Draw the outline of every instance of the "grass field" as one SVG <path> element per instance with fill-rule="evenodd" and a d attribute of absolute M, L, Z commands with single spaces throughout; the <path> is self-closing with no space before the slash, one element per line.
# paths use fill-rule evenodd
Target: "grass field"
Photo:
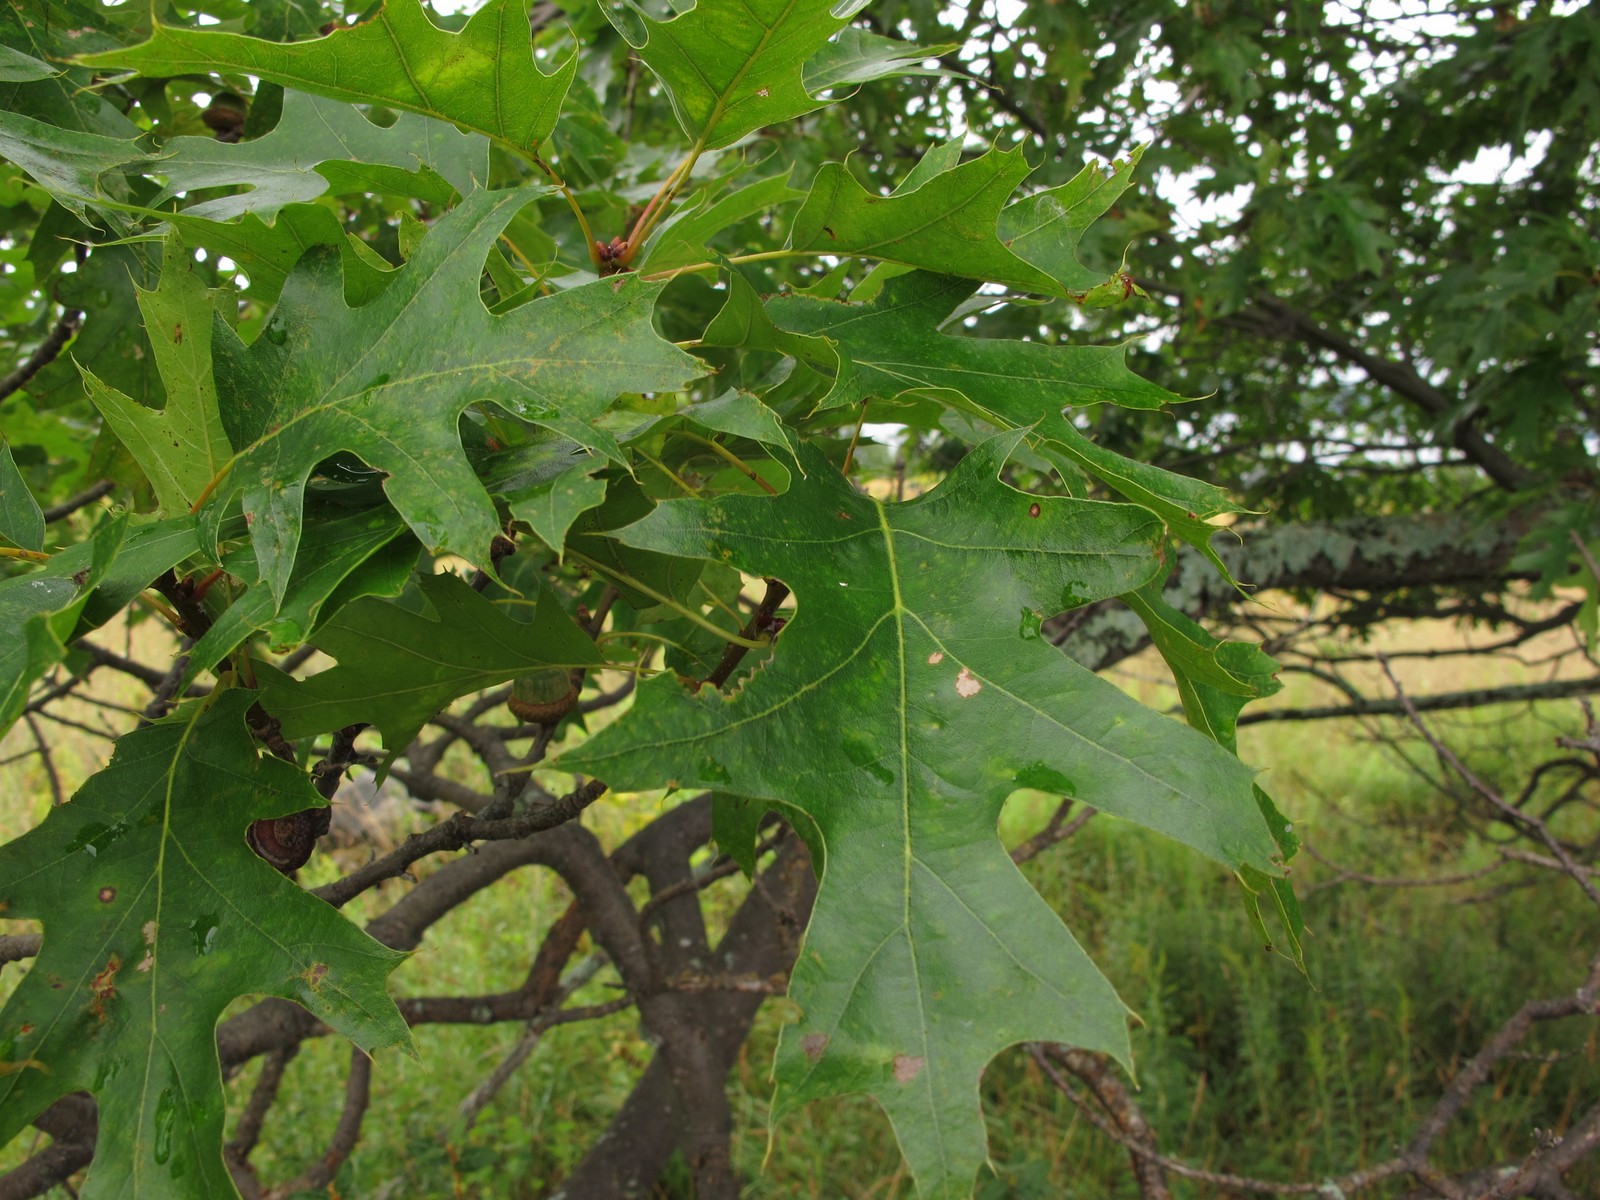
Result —
<path fill-rule="evenodd" d="M 1134 1033 L 1140 1104 L 1160 1135 L 1163 1151 L 1204 1167 L 1278 1179 L 1318 1179 L 1383 1160 L 1406 1138 L 1457 1066 L 1527 997 L 1560 994 L 1576 984 L 1600 934 L 1600 923 L 1570 882 L 1514 866 L 1475 882 L 1431 889 L 1338 883 L 1338 870 L 1303 857 L 1294 871 L 1309 928 L 1307 980 L 1254 938 L 1233 879 L 1188 850 L 1102 817 L 1025 868 L 1030 878 L 1079 936 L 1144 1023 Z M 419 1028 L 420 1066 L 391 1053 L 379 1059 L 363 1141 L 328 1194 L 346 1197 L 544 1197 L 573 1165 L 622 1099 L 651 1052 L 629 1012 L 596 1023 L 560 1028 L 544 1040 L 469 1134 L 462 1131 L 455 1107 L 512 1047 L 520 1028 Z M 1496 855 L 1470 814 L 1440 794 L 1374 733 L 1402 731 L 1390 723 L 1257 724 L 1242 731 L 1241 752 L 1309 843 L 1328 861 L 1373 876 L 1435 877 L 1490 864 Z M 884 1117 L 862 1099 L 815 1106 L 767 1133 L 767 1071 L 783 1008 L 768 1004 L 729 1084 L 739 1122 L 736 1153 L 752 1198 L 882 1199 L 913 1196 Z M 1018 1049 L 999 1057 L 983 1080 L 995 1171 L 980 1184 L 982 1200 L 1135 1196 L 1125 1154 L 1085 1123 Z M 1515 1159 L 1532 1149 L 1534 1129 L 1557 1129 L 1600 1098 L 1596 1021 L 1569 1021 L 1536 1029 L 1520 1058 L 1504 1065 L 1439 1145 L 1445 1166 Z M 544 927 L 567 905 L 565 890 L 546 873 L 523 871 L 453 912 L 395 977 L 399 993 L 481 992 L 516 986 Z M 267 1181 L 288 1177 L 324 1149 L 341 1094 L 348 1050 L 328 1041 L 310 1043 L 295 1060 L 255 1161 Z M 1485 777 L 1513 784 L 1580 720 L 1574 702 L 1439 715 L 1433 723 Z M 14 837 L 49 806 L 50 784 L 35 755 L 1 766 L 0 833 Z M 1411 663 L 1406 682 L 1419 693 L 1530 678 L 1515 662 Z M 47 728 L 64 789 L 93 769 L 107 743 L 62 727 Z M 610 798 L 586 818 L 609 844 L 660 811 L 654 798 Z M 1011 844 L 1039 827 L 1054 799 L 1024 792 L 1008 807 L 1001 834 Z M 1114 677 L 1149 703 L 1170 703 L 1153 663 L 1140 658 Z M 1414 625 L 1393 636 L 1392 645 L 1443 644 L 1457 632 Z M 359 920 L 382 908 L 407 885 L 396 881 L 351 907 Z M 726 915 L 744 892 L 736 877 L 708 893 L 716 912 Z M 1272 703 L 1317 703 L 1328 698 L 1300 679 Z M 302 875 L 310 886 L 339 874 L 339 863 L 320 855 Z M 1600 1168 L 1572 1181 L 1577 1195 L 1600 1195 Z M 1174 1196 L 1207 1197 L 1227 1194 L 1173 1179 Z M 686 1176 L 662 1184 L 660 1197 L 690 1197 Z M 19 726 L 0 758 L 26 751 L 30 733 Z M 31 1131 L 3 1152 L 6 1165 L 30 1150 Z M 230 1085 L 236 1104 L 249 1092 L 254 1066 Z M 602 975 L 578 1000 L 613 996 Z M 0 972 L 0 992 L 14 987 L 19 968 Z M 139 688 L 107 699 L 137 704 Z"/>

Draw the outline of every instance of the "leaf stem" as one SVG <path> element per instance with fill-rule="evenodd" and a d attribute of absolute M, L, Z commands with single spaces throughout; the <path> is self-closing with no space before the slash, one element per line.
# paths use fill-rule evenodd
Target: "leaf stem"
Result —
<path fill-rule="evenodd" d="M 197 514 L 214 493 L 217 488 L 229 473 L 236 460 L 237 455 L 225 463 L 205 486 L 191 505 L 189 512 L 193 515 Z"/>
<path fill-rule="evenodd" d="M 663 462 L 643 451 L 635 448 L 635 452 L 643 459 L 661 471 L 690 497 L 699 499 L 700 491 L 692 486 Z"/>
<path fill-rule="evenodd" d="M 704 139 L 700 138 L 693 146 L 686 157 L 668 177 L 640 215 L 627 239 L 624 262 L 630 261 L 654 227 L 658 224 L 682 183 L 688 176 L 704 149 Z"/>
<path fill-rule="evenodd" d="M 40 563 L 49 561 L 51 556 L 47 553 L 20 548 L 0 547 L 0 558 L 14 558 L 30 562 Z"/>
<path fill-rule="evenodd" d="M 605 575 L 623 585 L 634 589 L 650 597 L 726 643 L 752 649 L 765 648 L 769 643 L 767 639 L 755 640 L 736 634 L 728 633 L 699 613 L 659 592 L 617 568 L 599 562 L 569 548 L 568 556 Z"/>
<path fill-rule="evenodd" d="M 786 258 L 805 257 L 815 257 L 811 251 L 783 249 L 741 255 L 729 256 L 721 261 L 737 264 Z M 707 261 L 661 271 L 645 273 L 640 277 L 648 281 L 671 280 L 683 274 L 695 273 L 717 269 L 722 263 Z"/>
<path fill-rule="evenodd" d="M 518 151 L 523 154 L 537 167 L 544 172 L 565 199 L 573 213 L 583 235 L 586 247 L 592 262 L 598 268 L 602 265 L 598 245 L 585 215 L 569 185 L 555 171 L 535 150 Z"/>
<path fill-rule="evenodd" d="M 866 401 L 862 400 L 860 411 L 843 465 L 841 473 L 847 478 L 852 468 L 853 458 L 864 422 L 867 408 Z"/>
<path fill-rule="evenodd" d="M 778 490 L 762 477 L 744 460 L 725 447 L 711 439 L 705 438 L 685 430 L 679 430 L 678 435 L 705 445 L 715 452 L 757 484 L 770 495 L 775 496 L 779 495 Z"/>

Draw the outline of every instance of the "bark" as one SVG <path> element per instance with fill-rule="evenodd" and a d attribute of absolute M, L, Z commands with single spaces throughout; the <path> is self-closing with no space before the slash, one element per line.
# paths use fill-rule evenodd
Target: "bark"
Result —
<path fill-rule="evenodd" d="M 1425 587 L 1458 588 L 1477 594 L 1493 591 L 1518 578 L 1526 578 L 1511 566 L 1520 541 L 1534 522 L 1532 514 L 1524 513 L 1496 522 L 1463 516 L 1413 516 L 1237 529 L 1217 535 L 1214 544 L 1233 576 L 1252 593 L 1280 589 L 1384 594 Z M 1140 619 L 1117 601 L 1103 601 L 1049 621 L 1045 630 L 1078 662 L 1098 671 L 1143 649 L 1150 642 Z M 1199 621 L 1249 601 L 1187 545 L 1181 550 L 1164 594 L 1168 603 Z"/>

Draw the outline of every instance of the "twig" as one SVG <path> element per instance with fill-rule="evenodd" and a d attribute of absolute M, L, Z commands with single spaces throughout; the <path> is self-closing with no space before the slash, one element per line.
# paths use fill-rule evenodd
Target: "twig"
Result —
<path fill-rule="evenodd" d="M 1423 712 L 1478 707 L 1489 704 L 1526 702 L 1570 698 L 1600 692 L 1600 677 L 1592 677 L 1442 693 L 1410 699 L 1367 699 L 1349 704 L 1273 709 L 1245 713 L 1238 721 L 1240 726 L 1269 721 L 1307 721 L 1361 716 L 1406 715 L 1409 710 Z"/>
<path fill-rule="evenodd" d="M 342 878 L 315 890 L 313 894 L 337 907 L 386 879 L 400 875 L 413 863 L 432 853 L 460 849 L 474 841 L 518 839 L 559 826 L 573 819 L 608 790 L 601 781 L 589 781 L 565 797 L 523 816 L 487 819 L 460 812 L 430 829 L 411 836 L 395 850 Z"/>
<path fill-rule="evenodd" d="M 88 488 L 43 511 L 43 516 L 46 524 L 54 523 L 91 504 L 110 493 L 116 486 L 111 479 L 102 479 Z"/>
<path fill-rule="evenodd" d="M 1065 798 L 1053 814 L 1045 828 L 1016 847 L 1011 853 L 1012 862 L 1019 864 L 1028 861 L 1049 847 L 1074 836 L 1095 816 L 1098 810 L 1086 806 L 1068 822 L 1066 818 L 1074 802 L 1072 798 Z"/>
<path fill-rule="evenodd" d="M 61 781 L 55 765 L 49 744 L 44 737 L 33 713 L 25 713 L 23 718 L 34 740 L 37 751 L 45 770 L 54 806 L 59 807 L 64 803 L 65 797 Z"/>
<path fill-rule="evenodd" d="M 1051 1065 L 1058 1064 L 1081 1079 L 1127 1138 L 1153 1152 L 1158 1150 L 1156 1136 L 1133 1097 L 1104 1056 L 1080 1049 L 1048 1044 L 1035 1044 L 1029 1048 L 1029 1053 L 1054 1084 L 1061 1085 Z M 1171 1200 L 1162 1165 L 1157 1159 L 1133 1153 L 1131 1166 L 1140 1188 L 1141 1200 Z"/>
<path fill-rule="evenodd" d="M 186 639 L 180 652 L 174 660 L 166 673 L 157 683 L 151 697 L 139 718 L 138 727 L 144 728 L 166 716 L 176 696 L 178 686 L 187 671 L 190 660 L 190 650 L 193 644 L 192 639 Z"/>
<path fill-rule="evenodd" d="M 1535 815 L 1520 811 L 1484 782 L 1445 744 L 1432 733 L 1396 677 L 1388 661 L 1380 653 L 1378 661 L 1401 703 L 1405 706 L 1406 715 L 1442 763 L 1451 769 L 1476 793 L 1510 820 L 1514 826 L 1525 825 L 1532 828 L 1538 837 L 1596 907 L 1600 909 L 1600 892 L 1574 861 L 1563 844 L 1553 835 L 1545 822 Z"/>
<path fill-rule="evenodd" d="M 0 1200 L 20 1200 L 41 1195 L 90 1163 L 94 1154 L 94 1142 L 72 1141 L 56 1141 L 0 1177 Z"/>
<path fill-rule="evenodd" d="M 1339 1198 L 1399 1175 L 1409 1174 L 1450 1200 L 1466 1200 L 1466 1193 L 1427 1162 L 1431 1148 L 1497 1064 L 1511 1055 L 1535 1023 L 1581 1015 L 1600 1015 L 1600 958 L 1599 954 L 1591 961 L 1586 981 L 1572 993 L 1552 999 L 1526 1001 L 1454 1076 L 1402 1152 L 1379 1164 L 1318 1183 L 1273 1181 L 1203 1170 L 1161 1154 L 1147 1144 L 1127 1135 L 1090 1107 L 1086 1099 L 1044 1061 L 1039 1063 L 1051 1080 L 1101 1132 L 1139 1156 L 1150 1159 L 1170 1173 L 1229 1190 L 1279 1195 L 1314 1195 Z M 1580 1124 L 1572 1151 L 1586 1152 L 1600 1143 L 1600 1117 L 1591 1112 Z M 1571 1152 L 1570 1156 L 1552 1160 L 1540 1174 L 1568 1170 L 1580 1154 Z M 1596 1128 L 1588 1128 L 1592 1117 Z"/>
<path fill-rule="evenodd" d="M 0 936 L 0 965 L 37 956 L 42 945 L 42 934 L 10 934 Z"/>
<path fill-rule="evenodd" d="M 715 975 L 691 972 L 686 972 L 664 979 L 661 984 L 664 989 L 684 993 L 733 992 L 765 995 L 784 995 L 788 987 L 788 972 L 781 972 L 770 975 L 761 975 L 748 973 Z"/>
<path fill-rule="evenodd" d="M 269 1053 L 265 1058 L 249 1099 L 239 1117 L 233 1138 L 226 1144 L 225 1151 L 236 1174 L 242 1169 L 254 1177 L 253 1169 L 249 1167 L 248 1159 L 259 1140 L 266 1117 L 277 1097 L 286 1068 L 300 1052 L 301 1043 L 296 1042 Z"/>
<path fill-rule="evenodd" d="M 1600 566 L 1584 541 L 1575 530 L 1569 529 L 1569 538 L 1573 543 L 1578 554 L 1595 580 L 1600 583 Z"/>
<path fill-rule="evenodd" d="M 1484 878 L 1505 866 L 1509 856 L 1504 856 L 1481 868 L 1448 875 L 1424 878 L 1379 876 L 1362 873 L 1333 862 L 1320 853 L 1310 843 L 1302 843 L 1302 848 L 1312 859 L 1336 872 L 1335 878 L 1317 881 L 1304 889 L 1305 894 L 1351 882 L 1378 887 L 1407 888 L 1445 887 Z"/>
<path fill-rule="evenodd" d="M 711 867 L 689 878 L 663 888 L 652 896 L 639 910 L 639 920 L 641 928 L 647 928 L 650 921 L 661 908 L 670 901 L 702 890 L 716 882 L 739 872 L 741 868 L 737 862 L 729 857 Z M 788 826 L 782 826 L 778 832 L 755 847 L 754 858 L 758 860 L 781 844 L 788 832 Z"/>
<path fill-rule="evenodd" d="M 0 381 L 0 399 L 3 399 L 27 384 L 36 374 L 56 358 L 78 329 L 83 315 L 82 311 L 70 308 L 65 310 L 62 316 L 43 341 L 24 362 Z"/>
<path fill-rule="evenodd" d="M 350 1072 L 347 1081 L 345 1103 L 326 1152 L 292 1180 L 268 1190 L 264 1195 L 271 1200 L 278 1200 L 304 1192 L 322 1190 L 330 1184 L 358 1141 L 362 1122 L 370 1100 L 371 1058 L 359 1048 L 352 1048 Z"/>
<path fill-rule="evenodd" d="M 481 1113 L 522 1065 L 537 1045 L 557 1014 L 561 1003 L 593 978 L 606 961 L 603 955 L 595 954 L 579 963 L 561 984 L 555 998 L 530 1020 L 518 1041 L 484 1081 L 475 1088 L 458 1106 L 458 1114 L 463 1122 L 463 1132 L 470 1131 Z"/>
<path fill-rule="evenodd" d="M 766 593 L 756 611 L 741 632 L 741 636 L 749 642 L 765 638 L 770 642 L 776 631 L 774 620 L 776 611 L 789 594 L 788 586 L 775 579 L 768 578 L 766 582 Z M 743 659 L 750 646 L 731 641 L 725 647 L 717 666 L 702 684 L 720 689 Z"/>

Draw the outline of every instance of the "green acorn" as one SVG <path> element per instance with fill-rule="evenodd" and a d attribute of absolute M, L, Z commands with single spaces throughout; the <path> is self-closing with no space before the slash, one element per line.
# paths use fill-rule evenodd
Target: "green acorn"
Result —
<path fill-rule="evenodd" d="M 553 724 L 568 714 L 577 702 L 579 691 L 572 672 L 564 669 L 552 668 L 520 676 L 513 683 L 512 693 L 507 702 L 508 709 L 522 721 L 543 724 Z"/>

